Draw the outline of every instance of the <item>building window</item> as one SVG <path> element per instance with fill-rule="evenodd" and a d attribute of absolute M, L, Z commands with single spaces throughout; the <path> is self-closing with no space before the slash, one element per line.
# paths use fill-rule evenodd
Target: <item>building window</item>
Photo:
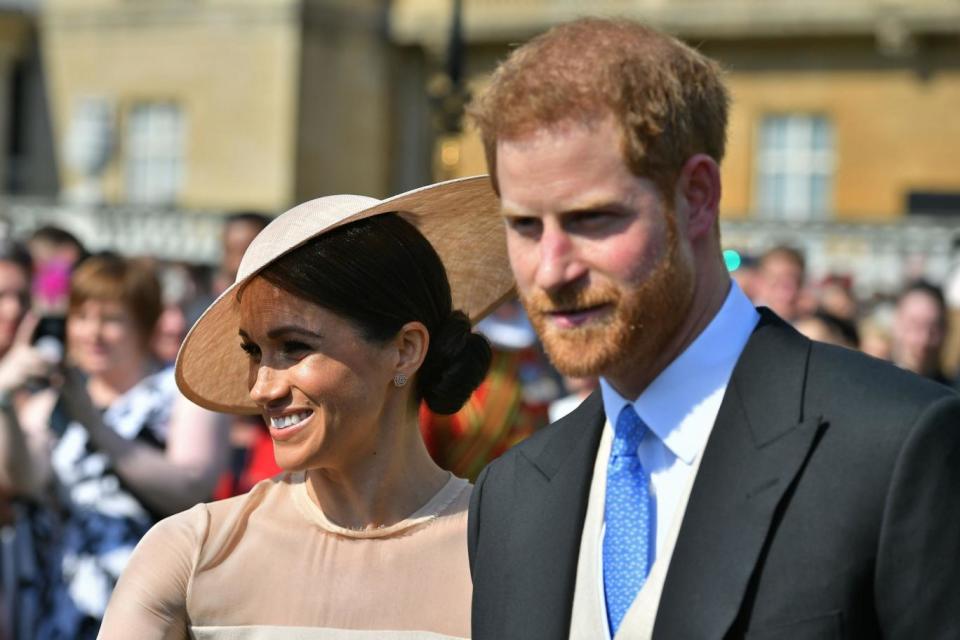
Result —
<path fill-rule="evenodd" d="M 126 184 L 128 201 L 145 204 L 173 204 L 180 194 L 184 178 L 185 123 L 181 108 L 173 103 L 143 103 L 134 106 L 130 113 L 126 138 Z"/>
<path fill-rule="evenodd" d="M 813 115 L 791 114 L 766 116 L 761 123 L 759 134 L 759 150 L 757 156 L 757 210 L 761 216 L 785 219 L 812 219 L 825 217 L 832 207 L 832 185 L 834 166 L 834 138 L 832 124 L 827 117 Z"/>

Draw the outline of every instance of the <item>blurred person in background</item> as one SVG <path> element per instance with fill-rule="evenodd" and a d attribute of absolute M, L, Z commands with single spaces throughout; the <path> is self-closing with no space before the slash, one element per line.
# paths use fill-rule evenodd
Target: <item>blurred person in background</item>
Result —
<path fill-rule="evenodd" d="M 818 289 L 818 308 L 834 317 L 848 322 L 855 323 L 859 321 L 859 303 L 853 292 L 853 283 L 851 277 L 837 274 L 831 274 L 824 278 Z"/>
<path fill-rule="evenodd" d="M 891 329 L 894 311 L 893 304 L 888 302 L 875 303 L 871 310 L 863 315 L 857 324 L 858 334 L 860 338 L 860 343 L 859 347 L 862 352 L 873 357 L 884 360 L 891 360 Z"/>
<path fill-rule="evenodd" d="M 86 259 L 73 274 L 67 317 L 67 339 L 70 367 L 58 370 L 50 362 L 43 373 L 49 388 L 31 395 L 17 416 L 6 411 L 2 420 L 4 477 L 8 490 L 31 501 L 29 528 L 36 557 L 23 559 L 23 589 L 17 606 L 22 615 L 36 614 L 36 621 L 21 621 L 21 629 L 32 624 L 28 638 L 95 638 L 112 588 L 137 542 L 155 521 L 208 498 L 225 456 L 225 431 L 214 415 L 186 401 L 176 391 L 172 369 L 159 367 L 151 355 L 150 342 L 161 308 L 160 285 L 153 271 L 141 261 L 106 255 Z M 25 366 L 5 380 L 7 394 L 27 386 L 39 371 Z"/>
<path fill-rule="evenodd" d="M 460 411 L 452 415 L 436 414 L 423 405 L 420 414 L 421 433 L 433 458 L 442 468 L 473 481 L 486 464 L 549 422 L 548 408 L 561 392 L 560 378 L 549 364 L 533 328 L 519 302 L 515 299 L 507 302 L 477 324 L 477 330 L 489 340 L 492 350 L 492 360 L 488 374 Z"/>
<path fill-rule="evenodd" d="M 65 313 L 68 302 L 70 273 L 74 267 L 88 255 L 86 249 L 76 236 L 62 228 L 50 225 L 46 225 L 35 230 L 28 239 L 27 245 L 33 261 L 33 309 L 39 315 L 48 315 L 61 316 Z"/>
<path fill-rule="evenodd" d="M 26 247 L 4 238 L 0 243 L 0 457 L 0 572 L 0 639 L 32 638 L 32 633 L 20 631 L 19 621 L 25 616 L 17 600 L 20 586 L 17 568 L 24 551 L 29 549 L 17 535 L 18 517 L 23 511 L 17 503 L 10 476 L 23 461 L 22 457 L 12 454 L 17 448 L 11 440 L 22 439 L 17 415 L 37 386 L 37 382 L 62 355 L 62 342 L 56 342 L 52 354 L 49 348 L 36 348 L 33 343 L 38 327 L 38 318 L 30 314 L 32 261 Z"/>
<path fill-rule="evenodd" d="M 941 289 L 932 283 L 919 279 L 907 285 L 900 293 L 897 299 L 892 328 L 891 341 L 891 358 L 894 363 L 901 367 L 946 385 L 951 385 L 950 380 L 943 374 L 941 358 L 947 327 L 947 312 L 945 300 Z"/>
<path fill-rule="evenodd" d="M 846 319 L 838 317 L 822 309 L 812 314 L 803 315 L 794 322 L 794 327 L 802 334 L 810 339 L 851 349 L 859 349 L 859 337 L 856 325 Z"/>
<path fill-rule="evenodd" d="M 598 386 L 599 378 L 595 376 L 576 377 L 572 376 L 563 376 L 563 387 L 568 394 L 552 402 L 549 407 L 549 422 L 553 423 L 576 409 Z"/>
<path fill-rule="evenodd" d="M 214 278 L 213 291 L 215 296 L 220 294 L 234 282 L 241 260 L 247 248 L 253 240 L 271 221 L 270 217 L 262 213 L 250 211 L 239 211 L 227 215 L 225 219 L 221 237 L 222 251 L 220 266 Z"/>
<path fill-rule="evenodd" d="M 948 331 L 944 341 L 943 352 L 943 363 L 944 373 L 950 378 L 960 382 L 960 232 L 956 232 L 952 241 L 951 268 L 943 283 L 943 292 L 948 312 L 947 327 Z"/>
<path fill-rule="evenodd" d="M 733 279 L 749 299 L 756 300 L 758 296 L 758 289 L 760 276 L 759 272 L 758 261 L 754 256 L 746 254 L 741 254 L 741 262 L 730 274 Z"/>
<path fill-rule="evenodd" d="M 209 300 L 202 301 L 200 291 L 200 286 L 190 265 L 180 262 L 165 262 L 156 264 L 162 290 L 163 310 L 157 323 L 152 342 L 152 349 L 156 358 L 163 364 L 172 365 L 192 320 L 195 321 L 199 314 L 191 318 L 192 310 L 198 301 L 209 305 Z"/>
<path fill-rule="evenodd" d="M 20 325 L 30 308 L 32 263 L 31 256 L 23 246 L 10 240 L 0 240 L 0 361 L 7 355 L 14 343 L 14 338 Z"/>
<path fill-rule="evenodd" d="M 758 276 L 756 284 L 756 298 L 754 302 L 759 306 L 767 306 L 781 318 L 792 323 L 802 312 L 802 294 L 805 281 L 805 261 L 802 253 L 797 249 L 784 245 L 779 245 L 765 252 L 758 260 Z"/>
<path fill-rule="evenodd" d="M 230 452 L 228 466 L 218 481 L 214 494 L 215 500 L 245 493 L 259 481 L 273 476 L 283 471 L 276 463 L 273 453 L 273 444 L 266 425 L 260 415 L 230 415 Z M 220 264 L 214 277 L 213 292 L 215 296 L 219 295 L 234 282 L 244 253 L 252 241 L 270 222 L 271 218 L 264 214 L 251 211 L 243 211 L 229 214 L 225 219 L 221 237 L 222 248 Z"/>
<path fill-rule="evenodd" d="M 20 342 L 29 342 L 36 322 L 24 322 L 29 310 L 32 263 L 30 256 L 24 247 L 8 239 L 0 239 L 0 412 L 5 414 L 15 411 L 25 396 L 18 393 L 8 379 L 19 377 L 18 371 L 22 368 L 30 368 L 34 366 L 32 362 L 24 362 L 32 357 L 29 348 L 16 348 Z M 0 524 L 8 524 L 12 519 L 5 483 L 0 480 Z M 3 439 L 7 434 L 0 429 L 0 447 L 3 447 Z"/>

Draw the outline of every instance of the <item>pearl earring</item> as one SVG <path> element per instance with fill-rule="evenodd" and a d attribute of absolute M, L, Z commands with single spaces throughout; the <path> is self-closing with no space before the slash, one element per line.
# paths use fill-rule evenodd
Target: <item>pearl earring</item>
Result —
<path fill-rule="evenodd" d="M 396 387 L 402 387 L 406 384 L 408 379 L 405 373 L 397 373 L 394 377 L 393 382 Z"/>

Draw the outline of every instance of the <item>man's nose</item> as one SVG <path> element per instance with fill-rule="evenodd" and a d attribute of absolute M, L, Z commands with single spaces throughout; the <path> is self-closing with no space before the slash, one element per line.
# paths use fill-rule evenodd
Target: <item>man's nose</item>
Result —
<path fill-rule="evenodd" d="M 535 284 L 544 291 L 553 291 L 581 277 L 586 271 L 578 253 L 576 244 L 566 231 L 556 226 L 545 225 L 540 241 L 539 263 L 537 267 Z"/>

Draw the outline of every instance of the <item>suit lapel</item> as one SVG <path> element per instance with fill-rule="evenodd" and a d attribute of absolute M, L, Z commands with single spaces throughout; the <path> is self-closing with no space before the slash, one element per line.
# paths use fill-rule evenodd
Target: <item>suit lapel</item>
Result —
<path fill-rule="evenodd" d="M 517 496 L 522 496 L 525 512 L 516 517 L 510 537 L 510 557 L 515 559 L 511 584 L 517 587 L 511 594 L 509 619 L 523 621 L 524 630 L 514 629 L 518 638 L 564 638 L 568 636 L 582 528 L 586 512 L 595 457 L 605 420 L 601 396 L 597 390 L 569 416 L 549 427 L 553 432 L 538 449 L 520 450 L 526 465 L 519 461 L 515 481 Z"/>
<path fill-rule="evenodd" d="M 803 400 L 810 343 L 767 310 L 762 310 L 761 321 L 748 342 L 734 370 L 714 425 L 693 487 L 663 589 L 654 630 L 654 638 L 696 637 L 701 638 L 722 638 L 736 618 L 755 567 L 781 501 L 804 464 L 823 426 L 820 416 L 803 416 Z"/>

